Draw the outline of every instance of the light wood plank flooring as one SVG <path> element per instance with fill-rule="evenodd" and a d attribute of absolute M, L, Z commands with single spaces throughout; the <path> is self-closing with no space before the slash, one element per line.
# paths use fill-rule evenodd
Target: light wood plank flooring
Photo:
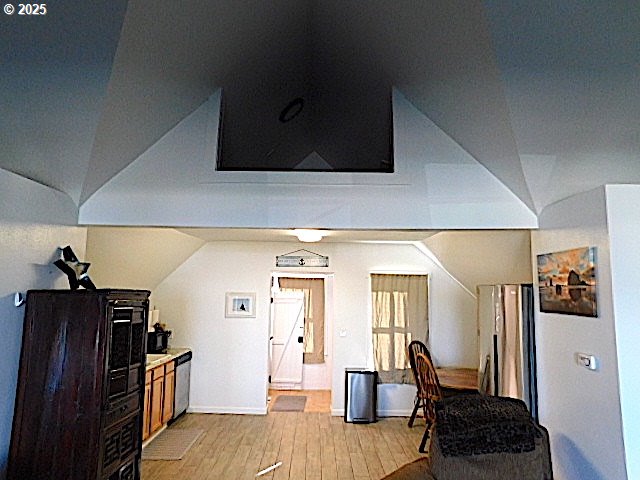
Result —
<path fill-rule="evenodd" d="M 307 397 L 304 409 L 304 412 L 327 413 L 331 411 L 331 390 L 276 390 L 270 389 L 269 392 L 270 401 L 268 405 L 268 410 L 271 411 L 271 408 L 277 397 L 281 395 L 298 396 L 302 395 Z"/>
<path fill-rule="evenodd" d="M 190 479 L 195 480 L 254 479 L 257 472 L 282 460 L 282 466 L 258 478 L 281 480 L 378 479 L 421 456 L 417 450 L 424 429 L 420 421 L 412 428 L 407 428 L 407 418 L 385 418 L 371 424 L 357 424 L 345 423 L 342 417 L 332 417 L 329 413 L 285 412 L 271 412 L 264 416 L 243 415 L 187 414 L 169 428 L 201 428 L 206 432 L 181 461 L 142 461 L 142 480 L 167 480 Z"/>

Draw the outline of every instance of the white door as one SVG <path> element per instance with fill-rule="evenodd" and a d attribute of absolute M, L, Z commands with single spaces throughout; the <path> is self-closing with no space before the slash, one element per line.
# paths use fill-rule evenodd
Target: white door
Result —
<path fill-rule="evenodd" d="M 277 389 L 302 389 L 303 350 L 304 324 L 304 292 L 274 292 L 272 307 L 271 360 L 271 387 Z"/>

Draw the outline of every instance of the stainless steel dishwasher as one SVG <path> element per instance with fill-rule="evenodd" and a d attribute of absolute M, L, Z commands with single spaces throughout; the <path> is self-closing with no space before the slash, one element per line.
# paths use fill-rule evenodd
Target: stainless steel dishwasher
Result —
<path fill-rule="evenodd" d="M 190 368 L 192 356 L 192 352 L 189 351 L 176 358 L 175 379 L 175 388 L 174 411 L 173 420 L 186 411 L 189 405 L 190 373 Z"/>

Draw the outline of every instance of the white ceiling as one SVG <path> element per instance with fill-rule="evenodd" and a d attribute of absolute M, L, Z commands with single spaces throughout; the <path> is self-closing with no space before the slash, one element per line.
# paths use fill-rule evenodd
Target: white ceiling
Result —
<path fill-rule="evenodd" d="M 24 19 L 2 15 L 0 35 L 0 106 L 0 167 L 65 192 L 79 205 L 221 87 L 245 106 L 239 112 L 278 109 L 300 89 L 309 51 L 314 52 L 315 71 L 330 77 L 325 85 L 365 85 L 380 98 L 391 84 L 537 213 L 554 201 L 608 183 L 640 183 L 640 11 L 635 0 L 614 0 L 607 2 L 452 1 L 366 0 L 307 0 L 174 2 L 163 0 L 150 4 L 141 0 L 86 1 L 72 0 L 51 6 L 46 19 Z M 257 115 L 255 129 L 264 132 L 273 145 L 278 137 Z M 354 125 L 337 132 L 348 140 Z"/>
<path fill-rule="evenodd" d="M 301 246 L 313 247 L 314 243 L 303 243 L 298 241 L 293 229 L 257 229 L 235 228 L 180 228 L 176 231 L 207 241 L 248 241 L 271 242 L 294 242 Z M 321 243 L 381 242 L 407 242 L 422 241 L 438 232 L 425 230 L 319 230 L 324 234 Z"/>

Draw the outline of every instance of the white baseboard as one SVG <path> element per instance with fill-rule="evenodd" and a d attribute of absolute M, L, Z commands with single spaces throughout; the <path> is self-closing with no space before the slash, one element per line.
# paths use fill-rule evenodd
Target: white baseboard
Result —
<path fill-rule="evenodd" d="M 377 412 L 377 416 L 380 417 L 410 417 L 413 410 L 409 409 L 400 409 L 398 410 L 378 410 Z"/>
<path fill-rule="evenodd" d="M 411 417 L 412 410 L 399 409 L 401 410 L 377 410 L 377 417 Z M 344 409 L 331 409 L 331 416 L 344 416 Z"/>
<path fill-rule="evenodd" d="M 267 415 L 267 407 L 261 408 L 237 407 L 224 407 L 202 406 L 191 406 L 187 409 L 187 413 L 203 413 L 224 414 Z M 377 410 L 377 417 L 409 417 L 412 412 L 410 409 L 399 409 L 397 410 Z M 331 416 L 344 416 L 344 411 L 343 407 L 338 409 L 331 409 Z"/>
<path fill-rule="evenodd" d="M 291 383 L 281 382 L 279 383 L 271 383 L 269 386 L 270 389 L 277 390 L 302 390 L 302 384 L 298 383 Z"/>
<path fill-rule="evenodd" d="M 225 414 L 255 415 L 267 415 L 267 407 L 254 408 L 246 407 L 224 407 L 202 406 L 189 406 L 186 413 L 202 413 Z"/>

